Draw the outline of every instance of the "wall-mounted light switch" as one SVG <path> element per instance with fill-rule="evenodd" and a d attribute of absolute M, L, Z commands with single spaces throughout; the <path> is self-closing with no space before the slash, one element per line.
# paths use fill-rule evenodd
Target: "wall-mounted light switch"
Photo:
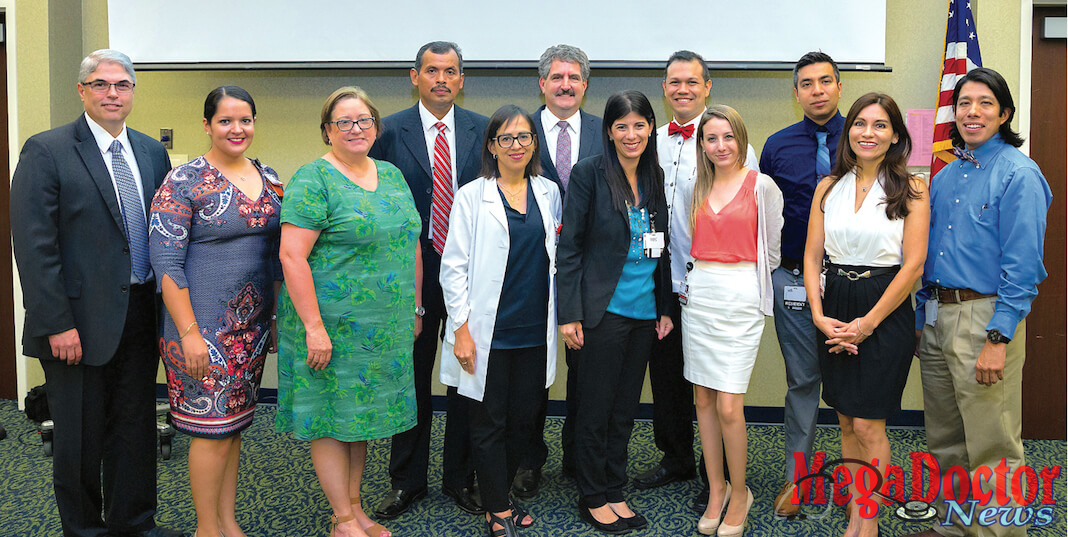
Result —
<path fill-rule="evenodd" d="M 170 128 L 160 128 L 160 141 L 166 150 L 173 149 L 173 130 Z"/>

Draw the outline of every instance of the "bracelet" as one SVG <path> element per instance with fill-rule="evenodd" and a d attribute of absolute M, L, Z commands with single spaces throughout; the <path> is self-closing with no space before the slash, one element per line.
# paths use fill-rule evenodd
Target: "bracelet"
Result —
<path fill-rule="evenodd" d="M 183 339 L 189 334 L 193 327 L 197 325 L 197 321 L 193 321 L 180 336 L 180 339 Z"/>
<path fill-rule="evenodd" d="M 861 333 L 863 335 L 866 337 L 870 337 L 871 336 L 873 332 L 871 333 L 865 333 L 860 323 L 860 318 L 858 318 L 857 321 L 858 329 Z"/>

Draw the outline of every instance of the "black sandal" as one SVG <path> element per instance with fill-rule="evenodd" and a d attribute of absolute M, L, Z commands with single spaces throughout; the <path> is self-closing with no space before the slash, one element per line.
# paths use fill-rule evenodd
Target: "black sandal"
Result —
<path fill-rule="evenodd" d="M 487 511 L 488 519 L 487 526 L 490 533 L 490 537 L 520 537 L 512 518 L 508 516 L 500 517 L 491 512 Z M 500 525 L 500 529 L 494 530 L 493 527 L 495 524 Z"/>
<path fill-rule="evenodd" d="M 513 521 L 516 528 L 528 528 L 534 525 L 535 521 L 532 516 L 529 523 L 524 524 L 523 520 L 529 516 L 529 513 L 524 510 L 514 499 L 510 498 L 510 505 L 513 515 Z"/>

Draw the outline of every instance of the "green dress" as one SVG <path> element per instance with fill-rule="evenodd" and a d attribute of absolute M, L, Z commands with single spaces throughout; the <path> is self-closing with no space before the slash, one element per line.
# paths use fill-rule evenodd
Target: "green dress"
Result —
<path fill-rule="evenodd" d="M 321 316 L 332 344 L 331 360 L 325 370 L 313 371 L 307 364 L 306 332 L 284 285 L 278 308 L 278 408 L 276 430 L 293 431 L 296 438 L 306 440 L 328 437 L 347 442 L 388 437 L 412 428 L 417 422 L 412 354 L 414 330 L 415 251 L 422 223 L 408 187 L 400 171 L 390 163 L 376 160 L 379 184 L 373 193 L 354 184 L 323 158 L 302 166 L 288 183 L 281 210 L 281 222 L 321 232 L 308 257 Z"/>

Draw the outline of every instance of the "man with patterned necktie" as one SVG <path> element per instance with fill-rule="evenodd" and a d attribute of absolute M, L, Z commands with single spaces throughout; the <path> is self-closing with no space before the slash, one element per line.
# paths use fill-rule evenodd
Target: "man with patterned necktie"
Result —
<path fill-rule="evenodd" d="M 785 128 L 769 137 L 763 149 L 760 164 L 761 170 L 775 180 L 784 196 L 784 218 L 781 266 L 773 272 L 774 302 L 774 323 L 785 365 L 788 387 L 784 411 L 785 441 L 785 467 L 784 484 L 774 503 L 776 514 L 782 516 L 798 514 L 800 507 L 791 501 L 795 478 L 808 473 L 819 408 L 821 380 L 817 350 L 818 331 L 814 325 L 805 292 L 802 271 L 808 221 L 814 191 L 819 179 L 828 174 L 835 157 L 839 137 L 843 129 L 844 119 L 838 110 L 841 86 L 838 66 L 830 56 L 821 52 L 809 52 L 800 58 L 793 70 L 794 95 L 804 114 L 803 120 Z"/>
<path fill-rule="evenodd" d="M 1038 291 L 1037 286 L 1047 275 L 1042 263 L 1047 211 L 1051 202 L 1051 190 L 1036 163 L 1017 149 L 1024 141 L 1010 126 L 1015 109 L 1009 87 L 1003 77 L 992 69 L 976 68 L 957 81 L 953 94 L 954 125 L 949 133 L 959 160 L 949 163 L 931 180 L 931 227 L 921 290 L 917 295 L 917 331 L 922 333 L 919 350 L 928 449 L 943 474 L 930 477 L 944 483 L 948 469 L 963 466 L 969 473 L 972 495 L 954 500 L 965 511 L 980 513 L 1019 507 L 1005 479 L 994 476 L 1002 470 L 1012 477 L 1025 461 L 1021 437 L 1022 379 L 1025 354 L 1024 320 Z M 967 526 L 961 516 L 948 516 L 949 504 L 944 486 L 933 504 L 938 511 L 937 526 L 909 537 L 972 536 L 1025 536 L 1026 527 L 1001 524 L 1019 517 L 1002 515 L 986 525 L 981 514 Z M 985 501 L 979 489 L 990 492 Z"/>
<path fill-rule="evenodd" d="M 435 41 L 423 45 L 418 51 L 410 76 L 411 83 L 418 89 L 419 101 L 414 106 L 383 118 L 381 135 L 368 154 L 373 158 L 390 162 L 400 169 L 412 193 L 423 223 L 420 239 L 423 268 L 421 305 L 417 305 L 415 314 L 423 317 L 423 330 L 414 343 L 413 355 L 418 422 L 415 428 L 393 436 L 389 469 L 393 488 L 374 511 L 379 518 L 391 519 L 407 511 L 413 502 L 426 496 L 432 412 L 431 401 L 431 383 L 437 348 L 446 315 L 439 278 L 441 254 L 447 235 L 453 195 L 458 188 L 476 178 L 480 168 L 483 137 L 489 118 L 453 105 L 464 84 L 462 54 L 456 43 Z M 467 412 L 462 399 L 451 386 L 447 393 L 447 418 L 443 451 L 443 492 L 454 500 L 461 509 L 474 515 L 483 512 L 475 484 L 470 452 Z"/>
<path fill-rule="evenodd" d="M 560 44 L 548 48 L 539 59 L 539 86 L 546 103 L 531 114 L 538 131 L 542 175 L 558 183 L 565 197 L 572 166 L 581 159 L 602 154 L 601 118 L 581 110 L 590 72 L 588 56 L 580 49 L 570 45 Z M 540 486 L 541 470 L 547 458 L 548 450 L 542 435 L 537 435 L 530 449 L 525 455 L 513 484 L 512 493 L 521 498 L 529 498 L 536 495 Z M 563 455 L 563 466 L 565 473 L 574 474 L 574 462 L 571 450 L 574 421 L 565 419 L 561 436 Z M 565 348 L 565 360 L 568 366 L 566 395 L 567 413 L 569 417 L 574 415 L 575 396 L 572 363 L 579 352 Z M 538 431 L 543 431 L 547 409 L 548 393 L 546 389 L 535 425 Z"/>
<path fill-rule="evenodd" d="M 121 52 L 104 48 L 92 53 L 81 62 L 77 88 L 86 113 L 72 123 L 35 135 L 24 144 L 11 186 L 10 209 L 13 245 L 26 309 L 23 337 L 24 355 L 40 358 L 47 382 L 49 411 L 54 422 L 53 474 L 56 502 L 65 536 L 138 535 L 168 537 L 182 534 L 156 526 L 155 380 L 158 367 L 156 281 L 149 262 L 147 210 L 150 200 L 172 166 L 161 143 L 126 126 L 125 119 L 132 109 L 136 79 L 131 60 Z"/>

